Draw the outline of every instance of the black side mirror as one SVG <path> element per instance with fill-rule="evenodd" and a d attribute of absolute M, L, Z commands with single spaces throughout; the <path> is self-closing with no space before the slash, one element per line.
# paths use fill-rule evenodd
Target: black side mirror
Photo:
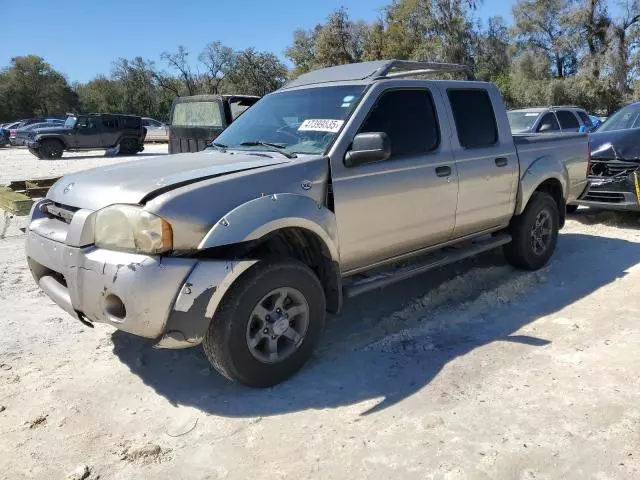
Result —
<path fill-rule="evenodd" d="M 383 161 L 389 159 L 391 155 L 391 147 L 389 138 L 387 134 L 383 132 L 370 132 L 368 133 L 361 133 L 356 135 L 353 140 L 351 150 L 346 153 L 344 164 L 348 167 L 351 167 L 367 163 L 371 163 L 379 161 Z"/>
<path fill-rule="evenodd" d="M 543 125 L 542 123 L 538 129 L 539 134 L 540 133 L 542 133 L 553 130 L 552 129 L 552 125 L 549 123 L 544 123 Z"/>

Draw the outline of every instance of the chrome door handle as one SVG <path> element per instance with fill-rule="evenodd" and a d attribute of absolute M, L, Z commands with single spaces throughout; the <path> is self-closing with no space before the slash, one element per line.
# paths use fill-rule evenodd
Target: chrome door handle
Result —
<path fill-rule="evenodd" d="M 507 165 L 508 163 L 508 159 L 504 157 L 499 157 L 495 159 L 495 162 L 496 166 L 501 167 L 503 167 Z"/>
<path fill-rule="evenodd" d="M 436 167 L 435 171 L 437 176 L 440 177 L 447 177 L 451 175 L 452 171 L 451 167 L 447 166 L 438 166 L 440 167 Z"/>

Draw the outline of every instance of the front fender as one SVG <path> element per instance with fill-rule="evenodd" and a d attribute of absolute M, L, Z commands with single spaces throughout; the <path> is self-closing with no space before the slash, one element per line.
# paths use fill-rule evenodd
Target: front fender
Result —
<path fill-rule="evenodd" d="M 546 155 L 537 158 L 533 161 L 521 176 L 516 202 L 515 216 L 522 214 L 532 195 L 541 184 L 546 181 L 552 179 L 558 181 L 562 188 L 562 196 L 566 200 L 569 183 L 569 174 L 564 163 L 550 155 Z"/>
<path fill-rule="evenodd" d="M 59 141 L 63 144 L 65 148 L 68 148 L 68 143 L 64 136 L 59 135 L 47 134 L 41 134 L 36 136 L 33 140 L 36 142 L 40 143 L 45 140 L 50 139 L 54 139 Z"/>
<path fill-rule="evenodd" d="M 260 197 L 245 203 L 235 208 L 221 218 L 209 231 L 198 246 L 198 251 L 220 246 L 256 240 L 274 231 L 285 228 L 296 227 L 308 230 L 316 234 L 325 244 L 334 262 L 339 262 L 339 255 L 336 220 L 333 212 L 306 196 L 295 194 L 274 194 Z"/>

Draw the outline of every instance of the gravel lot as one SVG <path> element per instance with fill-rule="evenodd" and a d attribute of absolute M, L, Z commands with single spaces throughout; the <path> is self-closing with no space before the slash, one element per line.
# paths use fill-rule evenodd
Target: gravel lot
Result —
<path fill-rule="evenodd" d="M 81 152 L 65 152 L 61 160 L 39 160 L 24 147 L 0 147 L 0 185 L 5 185 L 14 180 L 21 180 L 56 177 L 82 170 L 134 160 L 157 155 L 168 154 L 168 144 L 145 144 L 145 150 L 134 156 L 107 155 L 104 150 Z"/>
<path fill-rule="evenodd" d="M 284 478 L 601 479 L 640 478 L 640 301 L 637 287 L 640 282 L 640 225 L 636 216 L 581 210 L 567 222 L 551 264 L 539 273 L 523 273 L 508 267 L 498 251 L 347 302 L 343 314 L 331 318 L 318 354 L 303 371 L 287 383 L 267 390 L 253 390 L 229 384 L 210 369 L 200 349 L 155 352 L 149 342 L 98 325 L 92 330 L 71 319 L 36 288 L 24 263 L 22 223 L 14 220 L 0 246 L 0 406 L 0 478 L 174 479 L 179 478 Z M 124 159 L 88 158 L 50 162 L 6 157 L 6 150 L 0 150 L 2 180 L 51 175 Z"/>

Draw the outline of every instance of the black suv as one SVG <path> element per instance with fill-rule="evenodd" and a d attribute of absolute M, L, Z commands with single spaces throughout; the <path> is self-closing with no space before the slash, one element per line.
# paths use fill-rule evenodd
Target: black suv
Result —
<path fill-rule="evenodd" d="M 129 115 L 109 114 L 89 114 L 85 115 L 70 115 L 63 126 L 39 129 L 32 131 L 24 144 L 29 148 L 30 152 L 39 158 L 53 159 L 62 157 L 64 150 L 75 151 L 101 149 L 108 149 L 119 146 L 119 154 L 131 155 L 143 151 L 146 130 L 143 126 L 141 117 Z"/>

